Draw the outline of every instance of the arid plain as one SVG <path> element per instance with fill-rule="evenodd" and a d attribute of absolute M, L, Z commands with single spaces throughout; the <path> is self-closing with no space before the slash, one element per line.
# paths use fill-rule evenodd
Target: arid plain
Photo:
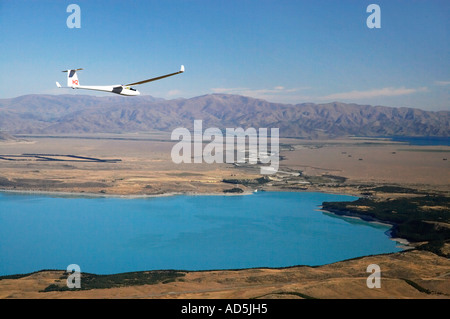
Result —
<path fill-rule="evenodd" d="M 33 191 L 59 191 L 66 192 L 121 195 L 157 195 L 179 193 L 221 193 L 231 185 L 223 182 L 223 179 L 249 179 L 261 177 L 258 165 L 249 164 L 237 166 L 225 163 L 201 164 L 187 163 L 175 164 L 171 158 L 171 150 L 178 141 L 171 141 L 169 133 L 155 133 L 146 134 L 88 135 L 49 137 L 43 136 L 25 137 L 19 142 L 2 142 L 0 150 L 0 185 L 2 189 Z M 325 140 L 280 139 L 280 166 L 277 174 L 268 175 L 273 182 L 264 184 L 264 189 L 271 190 L 284 189 L 294 189 L 296 185 L 312 190 L 322 188 L 327 191 L 336 191 L 336 183 L 322 176 L 335 176 L 345 178 L 345 182 L 339 185 L 338 191 L 359 195 L 359 185 L 398 185 L 447 193 L 450 191 L 450 163 L 447 159 L 450 154 L 450 146 L 418 146 L 392 142 L 381 139 L 356 139 Z M 107 161 L 89 161 L 82 158 L 70 158 L 65 155 L 74 155 Z M 18 156 L 25 154 L 40 154 L 39 158 Z M 253 191 L 255 187 L 243 185 L 244 191 Z M 7 157 L 12 154 L 19 157 Z M 314 177 L 305 180 L 305 176 Z"/>
<path fill-rule="evenodd" d="M 103 196 L 161 196 L 175 194 L 221 194 L 233 188 L 241 188 L 244 194 L 257 190 L 292 191 L 321 191 L 357 195 L 366 194 L 372 187 L 389 185 L 448 195 L 450 190 L 449 146 L 415 146 L 378 139 L 305 140 L 299 139 L 280 139 L 281 162 L 278 172 L 261 183 L 253 182 L 261 177 L 258 165 L 208 164 L 173 164 L 170 153 L 175 143 L 168 134 L 155 132 L 144 134 L 41 136 L 22 136 L 20 141 L 0 141 L 0 189 L 10 191 L 82 193 Z M 187 272 L 183 279 L 171 283 L 104 289 L 58 292 L 39 292 L 50 284 L 61 284 L 61 272 L 40 272 L 17 279 L 0 279 L 0 298 L 297 298 L 450 298 L 450 259 L 425 251 L 413 251 L 377 256 L 370 256 L 319 267 L 297 267 L 281 269 L 257 269 L 233 271 Z M 366 266 L 372 263 L 383 265 L 383 289 L 369 289 L 366 285 Z M 396 197 L 409 195 L 370 191 L 370 195 L 376 198 Z M 238 184 L 230 183 L 230 179 L 246 181 Z"/>

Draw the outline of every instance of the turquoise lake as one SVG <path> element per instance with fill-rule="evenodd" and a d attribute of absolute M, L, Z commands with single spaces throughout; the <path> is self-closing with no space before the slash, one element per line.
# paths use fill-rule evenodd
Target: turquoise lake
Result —
<path fill-rule="evenodd" d="M 340 218 L 318 211 L 323 201 L 352 201 L 357 197 L 307 192 L 264 192 L 240 196 L 190 196 L 186 195 L 146 198 L 94 197 L 70 197 L 8 193 L 0 193 L 0 275 L 27 273 L 44 269 L 66 269 L 69 264 L 78 264 L 83 272 L 101 274 L 160 269 L 194 270 L 227 269 L 259 267 L 283 267 L 297 265 L 320 265 L 360 256 L 400 251 L 401 247 L 386 234 L 390 227 L 348 218 Z"/>

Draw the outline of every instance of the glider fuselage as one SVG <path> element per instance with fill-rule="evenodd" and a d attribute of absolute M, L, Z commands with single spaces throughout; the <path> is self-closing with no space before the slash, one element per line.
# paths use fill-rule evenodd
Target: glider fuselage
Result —
<path fill-rule="evenodd" d="M 129 96 L 136 96 L 141 95 L 139 91 L 128 86 L 117 85 L 101 86 L 87 86 L 73 85 L 75 86 L 70 86 L 74 89 L 83 89 L 100 91 L 116 93 L 117 94 Z"/>

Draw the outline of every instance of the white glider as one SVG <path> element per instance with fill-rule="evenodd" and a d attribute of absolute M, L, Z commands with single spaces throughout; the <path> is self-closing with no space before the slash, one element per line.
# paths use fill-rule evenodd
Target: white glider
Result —
<path fill-rule="evenodd" d="M 145 80 L 124 85 L 117 85 L 95 86 L 81 86 L 78 79 L 77 71 L 83 70 L 82 68 L 76 69 L 65 70 L 61 72 L 67 72 L 67 87 L 65 88 L 94 90 L 114 93 L 127 96 L 135 96 L 140 95 L 139 91 L 130 86 L 135 85 L 143 84 L 149 82 L 158 80 L 175 75 L 182 73 L 185 71 L 183 64 L 178 72 L 177 72 L 153 78 Z M 55 82 L 58 88 L 63 88 L 59 82 Z"/>

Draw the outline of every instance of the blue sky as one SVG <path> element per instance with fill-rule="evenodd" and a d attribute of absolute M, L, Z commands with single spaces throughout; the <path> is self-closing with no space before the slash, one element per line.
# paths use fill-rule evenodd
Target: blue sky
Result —
<path fill-rule="evenodd" d="M 57 0 L 41 1 L 1 0 L 0 5 L 0 70 L 0 98 L 9 98 L 27 94 L 61 94 L 66 93 L 103 95 L 97 92 L 56 89 L 55 80 L 65 84 L 65 75 L 61 70 L 72 68 L 85 68 L 79 75 L 81 85 L 102 85 L 127 83 L 177 71 L 182 63 L 187 68 L 184 74 L 137 87 L 141 93 L 168 99 L 182 97 L 187 98 L 210 93 L 229 93 L 250 96 L 275 102 L 292 103 L 314 102 L 323 103 L 335 101 L 400 107 L 407 106 L 430 110 L 450 110 L 450 52 L 449 29 L 450 2 L 446 0 L 372 1 L 357 0 L 323 1 L 209 0 L 107 1 Z M 369 29 L 366 24 L 367 5 L 377 3 L 381 9 L 381 29 Z M 67 28 L 66 21 L 70 13 L 66 12 L 67 6 L 73 3 L 81 7 L 81 28 Z"/>

